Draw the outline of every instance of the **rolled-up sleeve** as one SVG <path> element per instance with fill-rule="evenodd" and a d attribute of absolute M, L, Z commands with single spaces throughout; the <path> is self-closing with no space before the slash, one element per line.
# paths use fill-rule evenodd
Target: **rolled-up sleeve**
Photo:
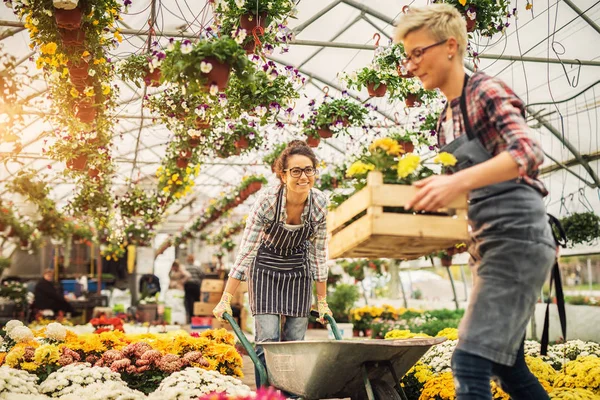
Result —
<path fill-rule="evenodd" d="M 328 198 L 320 192 L 318 197 L 316 195 L 315 204 L 316 208 L 315 213 L 319 218 L 315 224 L 315 238 L 309 242 L 309 256 L 310 270 L 313 280 L 320 282 L 328 280 L 328 271 L 327 260 L 328 256 L 327 251 L 327 225 L 326 221 L 328 205 Z"/>
<path fill-rule="evenodd" d="M 496 129 L 499 139 L 505 142 L 505 146 L 499 145 L 499 149 L 504 147 L 518 165 L 520 177 L 535 177 L 540 166 L 543 162 L 544 156 L 540 143 L 534 138 L 532 129 L 528 126 L 524 117 L 524 104 L 509 87 L 499 80 L 495 79 L 488 79 L 480 85 L 481 100 L 491 124 Z"/>
<path fill-rule="evenodd" d="M 267 194 L 266 191 L 262 195 L 258 197 L 251 210 L 246 221 L 246 224 L 240 245 L 240 249 L 235 262 L 229 273 L 230 277 L 244 281 L 247 279 L 246 274 L 250 266 L 254 261 L 261 242 L 263 229 L 265 225 L 266 221 L 264 214 L 264 208 L 268 203 L 265 198 Z"/>

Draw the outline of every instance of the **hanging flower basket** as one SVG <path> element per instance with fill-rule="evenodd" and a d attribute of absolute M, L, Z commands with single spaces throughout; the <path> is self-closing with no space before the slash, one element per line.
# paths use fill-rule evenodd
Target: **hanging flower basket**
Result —
<path fill-rule="evenodd" d="M 72 82 L 77 81 L 86 81 L 89 76 L 89 65 L 86 61 L 78 65 L 73 64 L 69 62 L 67 65 L 69 71 L 69 75 Z"/>
<path fill-rule="evenodd" d="M 369 96 L 374 97 L 384 97 L 386 93 L 387 89 L 387 85 L 383 84 L 380 84 L 377 89 L 374 88 L 375 84 L 374 83 L 370 83 L 367 85 L 367 89 Z"/>
<path fill-rule="evenodd" d="M 250 40 L 242 46 L 246 52 L 246 54 L 254 54 L 256 49 L 256 43 L 253 38 L 250 38 Z"/>
<path fill-rule="evenodd" d="M 76 115 L 79 120 L 84 123 L 91 123 L 95 120 L 97 112 L 96 109 L 90 101 L 83 100 L 79 103 Z"/>
<path fill-rule="evenodd" d="M 200 129 L 207 129 L 211 128 L 211 125 L 209 120 L 201 118 L 202 117 L 197 117 L 194 122 L 195 128 L 199 130 Z"/>
<path fill-rule="evenodd" d="M 405 153 L 412 153 L 414 150 L 414 144 L 411 142 L 405 141 L 398 142 L 400 146 L 401 146 Z"/>
<path fill-rule="evenodd" d="M 212 68 L 210 72 L 204 74 L 207 80 L 207 86 L 209 89 L 211 85 L 216 84 L 221 92 L 223 90 L 227 87 L 227 85 L 231 70 L 231 66 L 228 64 L 222 63 L 213 57 L 206 57 L 203 61 L 212 65 Z"/>
<path fill-rule="evenodd" d="M 333 132 L 327 127 L 322 127 L 317 129 L 317 132 L 320 138 L 327 139 L 325 138 L 330 138 L 333 136 Z"/>
<path fill-rule="evenodd" d="M 77 171 L 81 171 L 85 170 L 87 163 L 88 158 L 86 154 L 82 154 L 66 162 L 66 165 L 69 169 Z"/>
<path fill-rule="evenodd" d="M 240 28 L 245 29 L 249 36 L 253 31 L 256 26 L 260 26 L 264 29 L 266 27 L 267 17 L 267 12 L 262 12 L 257 15 L 251 14 L 245 14 L 240 17 Z"/>
<path fill-rule="evenodd" d="M 77 7 L 78 3 L 78 0 L 53 0 L 53 6 L 57 9 L 71 10 Z"/>
<path fill-rule="evenodd" d="M 254 181 L 248 185 L 248 188 L 249 194 L 252 194 L 257 192 L 261 190 L 262 186 L 262 183 L 257 181 Z"/>
<path fill-rule="evenodd" d="M 407 79 L 409 78 L 413 78 L 414 76 L 411 72 L 407 71 L 401 64 L 398 64 L 397 67 L 397 72 L 399 77 Z"/>
<path fill-rule="evenodd" d="M 80 8 L 75 8 L 70 10 L 60 9 L 55 9 L 55 18 L 58 28 L 70 30 L 75 30 L 80 28 L 83 15 Z"/>
<path fill-rule="evenodd" d="M 442 266 L 447 267 L 451 267 L 452 265 L 452 256 L 442 256 L 441 258 L 441 262 Z"/>
<path fill-rule="evenodd" d="M 471 33 L 475 31 L 477 22 L 476 19 L 469 19 L 467 16 L 466 18 L 466 22 L 467 32 Z"/>
<path fill-rule="evenodd" d="M 416 94 L 410 93 L 406 96 L 405 103 L 406 107 L 411 108 L 415 107 L 417 102 L 420 102 L 420 100 Z"/>
<path fill-rule="evenodd" d="M 97 179 L 99 175 L 100 171 L 99 170 L 95 168 L 92 168 L 88 170 L 88 176 L 93 179 Z"/>
<path fill-rule="evenodd" d="M 198 147 L 200 143 L 200 139 L 197 137 L 193 137 L 189 139 L 188 143 L 190 147 L 194 148 Z"/>
<path fill-rule="evenodd" d="M 307 136 L 306 142 L 309 147 L 315 148 L 319 146 L 321 138 L 320 137 L 316 137 L 310 136 L 308 138 Z"/>
<path fill-rule="evenodd" d="M 176 162 L 177 167 L 182 169 L 187 167 L 189 163 L 189 159 L 183 157 L 179 157 Z"/>
<path fill-rule="evenodd" d="M 69 30 L 65 29 L 59 29 L 59 32 L 63 46 L 67 47 L 80 46 L 84 44 L 86 36 L 84 31 L 80 29 Z"/>
<path fill-rule="evenodd" d="M 144 79 L 145 84 L 150 87 L 158 87 L 162 84 L 160 83 L 161 73 L 160 68 L 156 68 L 151 72 L 147 71 L 146 74 L 143 79 Z"/>
<path fill-rule="evenodd" d="M 235 148 L 240 150 L 247 149 L 249 146 L 249 142 L 247 137 L 243 136 L 240 137 L 240 138 L 234 141 L 234 146 L 237 147 Z"/>

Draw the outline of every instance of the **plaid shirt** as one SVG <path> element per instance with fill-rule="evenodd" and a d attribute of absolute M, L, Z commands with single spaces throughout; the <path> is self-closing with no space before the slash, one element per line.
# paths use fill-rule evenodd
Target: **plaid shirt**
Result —
<path fill-rule="evenodd" d="M 519 166 L 519 180 L 537 189 L 544 197 L 548 192 L 542 182 L 538 180 L 539 168 L 543 161 L 543 153 L 539 142 L 533 138 L 532 129 L 528 126 L 524 117 L 524 104 L 510 88 L 499 79 L 488 76 L 481 72 L 477 72 L 469 78 L 465 92 L 468 116 L 475 136 L 479 138 L 484 146 L 493 157 L 504 151 L 508 152 Z M 460 97 L 451 101 L 454 130 L 454 138 L 466 134 L 460 107 Z M 446 143 L 446 139 L 443 124 L 446 119 L 446 108 L 440 115 L 438 126 L 438 142 L 441 149 Z"/>
<path fill-rule="evenodd" d="M 274 221 L 278 194 L 281 186 L 277 185 L 269 187 L 260 192 L 248 216 L 238 256 L 228 276 L 242 280 L 246 280 L 246 273 L 253 262 L 264 235 L 264 229 L 268 223 Z M 327 237 L 326 220 L 329 200 L 327 196 L 317 189 L 312 188 L 310 192 L 313 206 L 310 210 L 306 206 L 301 216 L 302 222 L 311 221 L 315 229 L 315 239 L 309 242 L 309 252 L 308 256 L 309 266 L 312 277 L 315 281 L 326 281 L 328 276 L 328 268 L 326 264 L 327 256 Z M 287 221 L 286 206 L 286 190 L 284 186 L 281 211 L 280 221 Z"/>

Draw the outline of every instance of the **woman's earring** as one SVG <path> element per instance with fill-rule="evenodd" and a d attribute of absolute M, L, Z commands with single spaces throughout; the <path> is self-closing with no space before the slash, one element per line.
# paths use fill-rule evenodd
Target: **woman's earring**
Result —
<path fill-rule="evenodd" d="M 448 59 L 450 60 L 454 57 L 452 55 L 448 55 Z"/>

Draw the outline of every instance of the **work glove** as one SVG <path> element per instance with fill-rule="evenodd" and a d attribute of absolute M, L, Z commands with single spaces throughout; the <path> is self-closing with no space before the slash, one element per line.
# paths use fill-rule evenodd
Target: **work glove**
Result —
<path fill-rule="evenodd" d="M 326 324 L 325 315 L 328 315 L 333 316 L 333 314 L 330 309 L 327 303 L 325 295 L 324 297 L 318 297 L 317 308 L 318 306 L 319 317 L 317 321 L 322 324 Z"/>
<path fill-rule="evenodd" d="M 231 302 L 233 295 L 227 292 L 224 292 L 219 303 L 217 305 L 213 310 L 213 314 L 218 320 L 222 322 L 224 321 L 223 316 L 224 313 L 228 313 L 231 315 L 233 315 L 231 307 Z"/>

